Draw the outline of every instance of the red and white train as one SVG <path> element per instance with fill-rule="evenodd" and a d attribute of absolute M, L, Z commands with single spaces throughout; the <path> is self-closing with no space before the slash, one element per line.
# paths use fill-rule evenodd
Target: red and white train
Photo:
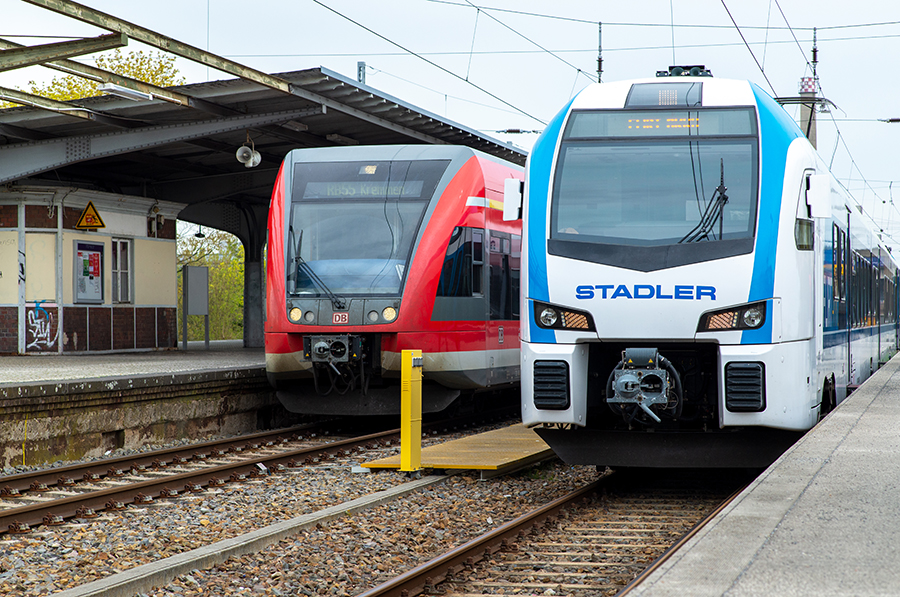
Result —
<path fill-rule="evenodd" d="M 297 149 L 287 155 L 278 174 L 269 210 L 265 338 L 267 376 L 287 410 L 307 414 L 368 415 L 400 413 L 400 351 L 413 348 L 423 350 L 423 412 L 441 412 L 461 396 L 519 384 L 519 293 L 521 221 L 503 222 L 502 204 L 505 179 L 523 180 L 523 168 L 467 147 L 423 145 Z"/>

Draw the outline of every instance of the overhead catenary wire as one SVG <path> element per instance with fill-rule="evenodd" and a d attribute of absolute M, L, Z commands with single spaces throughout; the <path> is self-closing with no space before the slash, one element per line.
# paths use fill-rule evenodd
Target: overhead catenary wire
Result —
<path fill-rule="evenodd" d="M 769 4 L 767 12 L 767 19 L 765 35 L 764 43 L 763 47 L 762 66 L 764 70 L 767 51 L 769 34 L 770 30 L 769 24 L 770 26 L 771 8 L 772 0 L 769 0 Z"/>
<path fill-rule="evenodd" d="M 751 56 L 756 64 L 773 93 L 777 96 L 778 95 L 774 87 L 757 59 L 739 26 L 737 24 L 726 4 L 725 0 L 721 0 L 722 4 L 740 36 L 751 55 Z"/>
<path fill-rule="evenodd" d="M 490 11 L 507 13 L 546 19 L 588 24 L 597 24 L 596 20 L 562 16 L 521 10 L 484 6 L 477 7 L 486 12 Z M 832 29 L 843 29 L 898 25 L 900 21 L 885 21 L 881 22 L 874 22 L 818 27 L 819 30 Z M 618 26 L 649 27 L 673 27 L 669 23 L 614 22 L 613 22 L 603 21 L 609 25 Z M 729 25 L 701 24 L 679 24 L 674 27 L 682 28 L 732 29 Z M 462 7 L 467 7 L 472 4 L 467 0 L 465 2 L 449 0 L 426 0 L 431 3 Z M 745 30 L 767 30 L 769 26 L 744 26 Z M 812 30 L 812 27 L 798 27 L 797 30 Z M 771 29 L 787 29 L 787 27 L 774 27 Z"/>
<path fill-rule="evenodd" d="M 673 4 L 674 0 L 670 0 L 670 17 L 672 49 L 672 65 L 677 64 L 675 50 L 675 38 L 674 15 L 674 8 Z"/>
<path fill-rule="evenodd" d="M 469 59 L 467 67 L 466 78 L 468 82 L 471 69 L 472 59 L 474 52 L 474 48 L 477 34 L 478 20 L 481 13 L 480 9 L 477 9 L 473 28 L 472 40 L 469 55 Z"/>
<path fill-rule="evenodd" d="M 578 67 L 561 58 L 554 53 L 518 31 L 486 12 L 484 14 L 508 30 L 514 33 L 540 49 L 561 61 L 570 67 L 575 69 L 580 73 L 586 74 Z M 470 6 L 481 12 L 481 9 L 470 2 L 466 0 Z"/>
<path fill-rule="evenodd" d="M 832 113 L 828 112 L 836 132 L 836 141 L 829 166 L 831 170 L 839 145 L 844 147 L 851 164 L 848 182 L 846 186 L 839 182 L 852 197 L 854 192 L 849 188 L 854 168 L 863 181 L 862 196 L 856 201 L 861 213 L 870 220 L 881 233 L 890 237 L 895 242 L 898 241 L 888 234 L 875 218 L 875 214 L 867 211 L 864 205 L 867 190 L 873 194 L 873 206 L 877 205 L 877 200 L 881 200 L 884 206 L 886 203 L 866 178 L 855 159 Z M 807 68 L 815 74 L 815 65 L 810 62 L 784 12 L 780 5 L 779 0 L 774 0 L 777 7 L 802 56 Z M 818 77 L 815 77 L 815 85 L 824 98 L 825 94 Z M 891 202 L 891 207 L 900 214 L 900 210 Z M 818 27 L 813 27 L 814 41 Z M 885 219 L 882 212 L 881 220 Z"/>
<path fill-rule="evenodd" d="M 509 110 L 498 106 L 475 101 L 446 93 L 387 71 L 367 65 L 366 69 L 375 74 L 383 74 L 406 83 L 437 94 L 444 97 L 445 99 L 450 98 L 459 101 L 482 107 L 510 114 L 519 114 L 518 111 Z"/>
<path fill-rule="evenodd" d="M 548 124 L 545 121 L 531 114 L 478 85 L 467 80 L 459 75 L 444 67 L 405 47 L 344 14 L 330 7 L 319 0 L 311 0 L 316 4 L 387 42 L 422 60 L 453 77 L 465 82 L 483 93 L 504 104 L 512 108 L 518 112 L 544 125 Z"/>

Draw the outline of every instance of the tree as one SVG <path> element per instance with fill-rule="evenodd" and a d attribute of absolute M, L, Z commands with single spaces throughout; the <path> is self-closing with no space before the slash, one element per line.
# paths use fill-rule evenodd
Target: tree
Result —
<path fill-rule="evenodd" d="M 175 57 L 161 52 L 152 52 L 134 51 L 124 54 L 118 48 L 109 54 L 99 54 L 93 59 L 98 68 L 161 87 L 185 84 L 185 79 L 179 76 L 175 63 Z M 52 82 L 41 85 L 34 81 L 29 82 L 30 90 L 32 94 L 62 101 L 100 95 L 99 88 L 100 82 L 74 75 L 68 75 L 63 77 L 54 77 Z"/>
<path fill-rule="evenodd" d="M 95 55 L 94 62 L 97 67 L 117 74 L 161 87 L 180 85 L 185 83 L 185 79 L 179 75 L 179 71 L 175 66 L 175 57 L 161 52 L 153 52 L 133 51 L 123 55 L 120 49 L 115 49 L 112 53 Z M 100 83 L 94 80 L 74 75 L 67 75 L 60 77 L 55 77 L 48 83 L 39 84 L 35 81 L 29 81 L 29 93 L 46 98 L 62 101 L 98 96 Z M 0 102 L 0 109 L 18 106 L 18 104 L 7 102 Z"/>
<path fill-rule="evenodd" d="M 206 229 L 206 236 L 200 239 L 194 235 L 196 229 L 188 225 L 179 226 L 177 238 L 178 250 L 178 296 L 180 302 L 183 291 L 182 267 L 186 265 L 207 266 L 209 278 L 209 315 L 211 340 L 243 338 L 244 257 L 243 247 L 238 238 L 223 231 Z M 188 340 L 204 340 L 203 318 L 191 316 L 188 320 Z M 178 310 L 178 334 L 182 333 L 183 309 Z"/>

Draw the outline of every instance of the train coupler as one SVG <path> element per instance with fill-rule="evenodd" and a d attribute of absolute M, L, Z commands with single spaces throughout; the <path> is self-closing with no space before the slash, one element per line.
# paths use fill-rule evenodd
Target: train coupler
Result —
<path fill-rule="evenodd" d="M 678 373 L 668 360 L 660 356 L 656 348 L 627 348 L 622 353 L 622 359 L 611 372 L 607 384 L 607 404 L 615 411 L 620 413 L 629 421 L 634 420 L 638 408 L 656 423 L 662 423 L 661 418 L 651 407 L 661 408 L 663 412 L 670 411 L 678 412 L 682 397 L 681 385 Z M 673 408 L 673 397 L 675 404 Z"/>

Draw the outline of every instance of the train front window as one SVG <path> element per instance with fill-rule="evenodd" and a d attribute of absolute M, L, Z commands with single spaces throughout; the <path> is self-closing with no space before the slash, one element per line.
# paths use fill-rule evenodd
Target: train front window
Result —
<path fill-rule="evenodd" d="M 757 199 L 757 144 L 751 110 L 587 112 L 580 120 L 573 115 L 561 151 L 554 189 L 550 238 L 574 242 L 645 247 L 696 243 L 754 237 Z"/>
<path fill-rule="evenodd" d="M 449 161 L 426 161 L 298 163 L 294 166 L 290 220 L 287 235 L 288 291 L 295 295 L 327 296 L 333 294 L 342 296 L 363 295 L 400 295 L 415 241 L 426 208 Z"/>

